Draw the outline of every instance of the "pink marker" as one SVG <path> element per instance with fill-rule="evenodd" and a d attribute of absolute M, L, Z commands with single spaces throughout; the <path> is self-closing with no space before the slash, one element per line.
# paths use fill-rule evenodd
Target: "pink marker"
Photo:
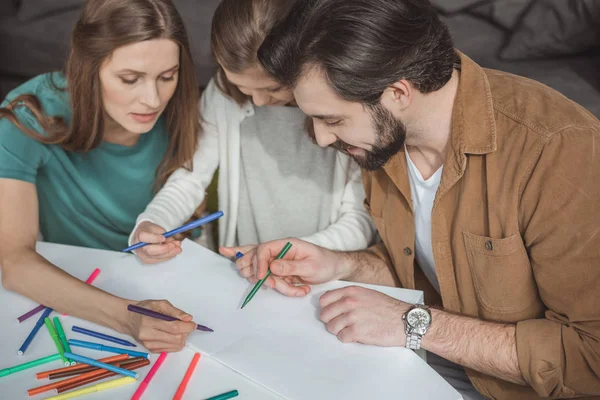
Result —
<path fill-rule="evenodd" d="M 164 361 L 168 353 L 164 352 L 160 354 L 160 355 L 140 385 L 131 398 L 131 400 L 139 400 L 145 391 L 150 382 Z"/>
<path fill-rule="evenodd" d="M 46 307 L 42 305 L 40 305 L 35 308 L 31 310 L 17 318 L 18 322 L 21 323 L 45 309 Z M 93 281 L 94 281 L 101 271 L 99 270 L 101 269 L 96 268 L 89 277 L 86 281 L 86 283 L 91 285 Z M 66 313 L 61 315 L 66 316 Z"/>
<path fill-rule="evenodd" d="M 85 283 L 89 285 L 91 285 L 96 278 L 100 273 L 101 272 L 100 269 L 96 268 L 88 278 Z"/>

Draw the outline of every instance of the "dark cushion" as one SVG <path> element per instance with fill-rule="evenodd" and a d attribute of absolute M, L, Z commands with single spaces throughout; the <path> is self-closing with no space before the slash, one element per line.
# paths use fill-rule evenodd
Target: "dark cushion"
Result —
<path fill-rule="evenodd" d="M 63 69 L 73 26 L 79 15 L 79 11 L 76 10 L 50 16 L 33 21 L 23 22 L 16 18 L 5 20 L 0 26 L 0 74 L 23 77 L 31 77 L 43 73 Z"/>
<path fill-rule="evenodd" d="M 22 14 L 17 18 L 6 18 L 0 25 L 0 74 L 15 77 L 30 77 L 46 72 L 63 68 L 68 49 L 72 29 L 80 14 L 80 10 L 75 0 L 23 0 L 22 6 L 32 6 L 36 1 L 40 4 L 57 2 L 53 7 L 46 5 L 43 11 L 37 9 L 37 16 L 33 17 L 34 13 L 31 9 L 26 12 L 24 7 L 18 11 L 33 19 L 26 21 L 21 20 Z M 219 0 L 173 0 L 183 18 L 190 38 L 191 49 L 194 60 L 196 74 L 200 85 L 205 87 L 216 69 L 211 55 L 210 42 L 210 31 L 212 16 Z M 74 7 L 67 9 L 68 1 Z M 59 11 L 59 6 L 64 7 Z M 78 0 L 81 4 L 84 0 Z"/>
<path fill-rule="evenodd" d="M 48 16 L 53 14 L 57 14 L 72 10 L 77 10 L 81 8 L 85 2 L 85 0 L 21 0 L 18 16 L 21 21 L 28 21 Z"/>
<path fill-rule="evenodd" d="M 215 71 L 215 64 L 212 55 L 210 40 L 212 17 L 220 1 L 221 0 L 173 0 L 185 23 L 190 40 L 192 53 L 196 69 L 196 73 L 200 86 L 206 86 Z"/>
<path fill-rule="evenodd" d="M 600 0 L 537 0 L 528 10 L 515 29 L 506 46 L 501 52 L 501 57 L 508 60 L 518 60 L 546 58 L 576 54 L 600 46 Z"/>
<path fill-rule="evenodd" d="M 498 50 L 505 39 L 506 32 L 498 26 L 475 16 L 465 13 L 461 13 L 448 17 L 442 17 L 443 21 L 449 26 L 457 48 L 465 53 L 483 67 L 496 69 L 527 77 L 541 82 L 557 90 L 586 108 L 600 118 L 600 74 L 596 71 L 600 70 L 600 54 L 596 57 L 583 54 L 567 58 L 559 58 L 538 60 L 512 61 L 500 59 L 498 55 Z"/>
<path fill-rule="evenodd" d="M 11 0 L 1 0 L 0 3 L 0 18 L 9 17 L 11 17 L 17 14 L 17 4 Z"/>
<path fill-rule="evenodd" d="M 497 0 L 490 3 L 486 3 L 470 9 L 470 13 L 487 19 L 505 29 L 512 31 L 521 18 L 532 4 L 535 0 Z"/>

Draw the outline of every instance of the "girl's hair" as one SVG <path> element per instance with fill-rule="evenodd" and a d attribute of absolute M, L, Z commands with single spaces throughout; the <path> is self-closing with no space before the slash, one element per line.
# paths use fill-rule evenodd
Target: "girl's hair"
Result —
<path fill-rule="evenodd" d="M 241 73 L 247 69 L 256 66 L 260 66 L 257 56 L 257 52 L 264 39 L 278 20 L 284 16 L 292 4 L 292 0 L 222 0 L 216 10 L 212 21 L 211 42 L 213 53 L 219 65 L 216 82 L 217 87 L 225 94 L 231 97 L 239 104 L 244 104 L 249 98 L 227 79 L 223 68 L 235 73 Z"/>
<path fill-rule="evenodd" d="M 72 119 L 69 127 L 63 118 L 45 115 L 39 101 L 34 94 L 19 95 L 4 108 L 0 108 L 0 118 L 6 118 L 26 134 L 44 144 L 59 145 L 67 151 L 86 152 L 102 144 L 104 129 L 104 108 L 101 93 L 99 70 L 103 63 L 117 48 L 138 42 L 156 39 L 170 39 L 180 46 L 180 68 L 178 85 L 164 113 L 169 142 L 167 151 L 156 173 L 155 189 L 161 188 L 171 173 L 182 167 L 190 169 L 200 127 L 200 118 L 197 104 L 199 95 L 188 38 L 183 21 L 171 0 L 88 0 L 73 31 L 70 51 L 65 70 L 72 114 Z M 45 134 L 41 135 L 20 123 L 14 111 L 18 107 L 26 107 L 39 122 Z"/>

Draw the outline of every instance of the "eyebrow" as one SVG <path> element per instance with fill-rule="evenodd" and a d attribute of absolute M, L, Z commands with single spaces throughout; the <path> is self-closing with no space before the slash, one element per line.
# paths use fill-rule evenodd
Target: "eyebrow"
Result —
<path fill-rule="evenodd" d="M 126 73 L 139 75 L 143 76 L 147 74 L 144 72 L 134 70 L 130 69 L 123 69 L 116 72 L 119 73 Z M 162 72 L 158 75 L 161 75 L 169 72 L 173 72 L 179 68 L 179 65 L 175 65 L 169 69 Z"/>

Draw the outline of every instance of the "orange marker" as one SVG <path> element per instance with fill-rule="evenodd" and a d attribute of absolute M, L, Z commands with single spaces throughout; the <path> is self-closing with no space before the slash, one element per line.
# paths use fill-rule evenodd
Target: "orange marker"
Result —
<path fill-rule="evenodd" d="M 37 379 L 48 378 L 50 374 L 60 373 L 64 372 L 75 371 L 83 369 L 89 368 L 89 365 L 85 364 L 79 364 L 74 366 L 57 369 L 41 372 L 36 374 Z M 118 361 L 126 360 L 128 358 L 128 354 L 122 354 L 101 359 L 97 360 L 106 363 L 112 363 Z"/>
<path fill-rule="evenodd" d="M 85 385 L 94 382 L 110 377 L 118 375 L 114 372 L 108 371 L 104 371 L 103 373 L 97 376 L 84 379 L 77 382 L 73 382 L 68 384 L 65 384 L 56 388 L 56 392 L 59 394 Z M 137 362 L 119 366 L 123 368 L 130 370 L 135 370 L 146 366 L 150 364 L 150 362 L 148 359 L 144 359 Z"/>
<path fill-rule="evenodd" d="M 176 392 L 172 400 L 180 400 L 185 392 L 187 385 L 193 373 L 200 358 L 200 353 L 195 353 L 195 354 L 187 370 L 185 375 Z"/>
<path fill-rule="evenodd" d="M 99 369 L 94 371 L 89 372 L 76 376 L 61 381 L 55 382 L 28 390 L 28 395 L 31 396 L 46 392 L 50 390 L 55 389 L 62 386 L 67 385 L 85 380 L 89 378 L 96 377 L 103 374 L 108 371 L 104 369 Z M 120 367 L 119 361 L 113 365 L 116 367 Z"/>
<path fill-rule="evenodd" d="M 50 374 L 48 379 L 52 380 L 66 378 L 71 377 L 85 373 L 95 371 L 102 368 L 96 367 L 90 367 L 76 371 L 66 371 L 66 372 Z M 124 365 L 129 365 L 129 364 L 138 362 L 144 360 L 148 359 L 144 357 L 134 357 L 136 358 L 131 358 L 124 360 L 107 363 L 111 365 L 119 366 L 126 369 Z"/>

